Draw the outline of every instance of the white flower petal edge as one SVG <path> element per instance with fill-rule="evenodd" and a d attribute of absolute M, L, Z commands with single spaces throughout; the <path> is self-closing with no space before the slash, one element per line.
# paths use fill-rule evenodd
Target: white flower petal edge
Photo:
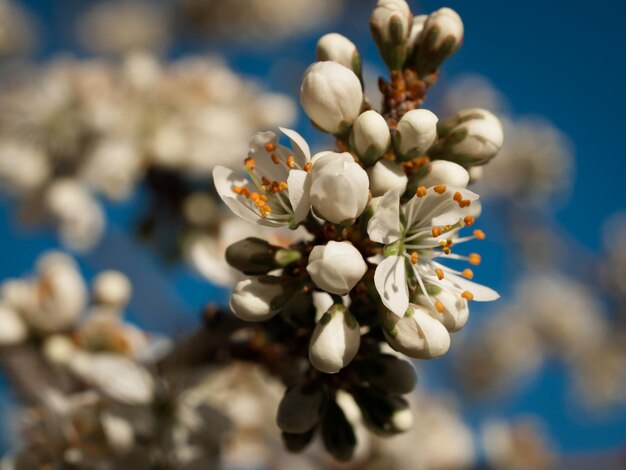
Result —
<path fill-rule="evenodd" d="M 378 243 L 387 244 L 397 241 L 402 236 L 402 229 L 400 221 L 400 193 L 397 191 L 389 191 L 381 198 L 380 202 L 368 224 L 368 232 L 370 239 Z"/>
<path fill-rule="evenodd" d="M 391 312 L 400 317 L 403 317 L 409 305 L 409 299 L 406 274 L 405 259 L 401 256 L 391 256 L 384 259 L 377 267 L 375 273 L 375 285 L 383 303 Z"/>

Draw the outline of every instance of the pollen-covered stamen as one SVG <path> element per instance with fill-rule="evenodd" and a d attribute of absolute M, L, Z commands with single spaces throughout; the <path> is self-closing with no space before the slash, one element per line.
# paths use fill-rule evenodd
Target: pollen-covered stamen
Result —
<path fill-rule="evenodd" d="M 296 167 L 295 159 L 294 156 L 291 155 L 287 157 L 286 164 L 288 168 L 293 169 Z"/>
<path fill-rule="evenodd" d="M 474 230 L 473 234 L 475 238 L 480 240 L 484 240 L 486 237 L 485 233 L 482 230 L 478 229 L 476 230 Z"/>
<path fill-rule="evenodd" d="M 474 295 L 469 291 L 463 291 L 461 295 L 463 298 L 469 301 L 473 300 L 474 299 Z"/>
<path fill-rule="evenodd" d="M 442 250 L 446 255 L 449 255 L 451 252 L 450 245 L 448 245 L 448 241 L 442 240 L 439 243 Z"/>
<path fill-rule="evenodd" d="M 250 199 L 251 194 L 250 190 L 246 187 L 242 186 L 232 186 L 232 190 L 235 194 L 243 196 L 248 199 L 249 197 Z"/>
<path fill-rule="evenodd" d="M 417 188 L 416 193 L 417 197 L 421 198 L 422 197 L 426 196 L 427 192 L 427 188 L 423 186 L 421 186 Z"/>
<path fill-rule="evenodd" d="M 435 301 L 435 306 L 436 310 L 440 313 L 443 313 L 445 309 L 442 303 L 438 300 Z"/>
<path fill-rule="evenodd" d="M 244 167 L 249 170 L 254 170 L 255 168 L 255 161 L 253 157 L 252 156 L 248 156 L 245 160 L 244 158 Z"/>
<path fill-rule="evenodd" d="M 417 252 L 415 251 L 414 250 L 411 254 L 411 256 L 410 260 L 412 264 L 417 264 L 418 260 L 419 260 L 419 256 Z"/>
<path fill-rule="evenodd" d="M 269 153 L 273 152 L 277 149 L 276 144 L 272 143 L 266 143 L 265 146 L 265 150 Z"/>
<path fill-rule="evenodd" d="M 462 275 L 467 278 L 469 279 L 473 279 L 474 275 L 473 271 L 471 269 L 467 268 L 462 271 Z"/>
<path fill-rule="evenodd" d="M 453 196 L 453 200 L 458 203 L 460 203 L 462 200 L 462 195 L 459 191 L 455 192 Z"/>
<path fill-rule="evenodd" d="M 447 188 L 446 189 L 446 185 L 440 184 L 442 185 L 438 185 L 434 186 L 433 190 L 440 195 L 445 193 Z"/>
<path fill-rule="evenodd" d="M 471 201 L 468 199 L 464 199 L 466 200 L 463 200 L 458 203 L 460 208 L 465 208 L 471 205 Z"/>
<path fill-rule="evenodd" d="M 310 162 L 308 162 L 304 165 L 303 170 L 308 173 L 311 171 L 312 163 Z"/>
<path fill-rule="evenodd" d="M 463 219 L 465 226 L 470 226 L 474 224 L 475 222 L 475 220 L 473 216 L 469 215 Z"/>
<path fill-rule="evenodd" d="M 270 157 L 273 163 L 277 165 L 279 165 L 281 162 L 278 156 L 274 153 L 272 153 Z"/>
<path fill-rule="evenodd" d="M 475 266 L 476 266 L 480 265 L 481 261 L 481 257 L 479 254 L 475 253 L 471 253 L 468 257 L 468 259 L 469 263 Z"/>
<path fill-rule="evenodd" d="M 443 280 L 444 278 L 444 273 L 442 269 L 438 268 L 437 268 L 434 270 L 439 280 Z"/>
<path fill-rule="evenodd" d="M 440 227 L 433 227 L 431 231 L 432 236 L 436 238 L 440 236 L 442 233 L 442 228 Z"/>

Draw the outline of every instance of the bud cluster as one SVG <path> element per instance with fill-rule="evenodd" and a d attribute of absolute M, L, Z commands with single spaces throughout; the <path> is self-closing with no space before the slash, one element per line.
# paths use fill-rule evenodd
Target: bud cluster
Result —
<path fill-rule="evenodd" d="M 416 379 L 409 363 L 389 353 L 390 349 L 412 358 L 431 359 L 444 355 L 450 347 L 450 334 L 461 329 L 468 320 L 470 301 L 494 301 L 499 294 L 472 281 L 472 269 L 454 270 L 439 262 L 447 258 L 477 265 L 482 261 L 477 253 L 459 254 L 456 247 L 467 241 L 486 237 L 480 229 L 464 234 L 461 230 L 474 224 L 481 211 L 478 195 L 467 189 L 470 167 L 486 164 L 503 144 L 500 121 L 488 111 L 473 108 L 444 121 L 420 106 L 426 89 L 433 84 L 442 61 L 458 50 L 463 38 L 463 25 L 455 11 L 444 8 L 428 16 L 413 17 L 405 0 L 379 0 L 370 18 L 373 36 L 392 77 L 388 85 L 382 78 L 384 101 L 381 112 L 374 111 L 364 97 L 359 52 L 351 41 L 336 33 L 325 35 L 318 43 L 317 60 L 305 73 L 301 89 L 301 105 L 316 128 L 337 138 L 337 147 L 311 155 L 308 143 L 295 131 L 280 128 L 290 143 L 284 146 L 275 132 L 258 133 L 251 140 L 242 175 L 221 166 L 213 171 L 215 188 L 226 205 L 237 215 L 262 227 L 305 228 L 311 236 L 282 248 L 252 237 L 231 246 L 226 253 L 228 263 L 249 277 L 236 284 L 230 303 L 231 311 L 242 320 L 261 323 L 264 341 L 275 342 L 280 352 L 297 363 L 277 415 L 287 448 L 296 451 L 304 448 L 318 430 L 327 449 L 337 460 L 350 460 L 357 442 L 352 427 L 337 402 L 337 395 L 346 392 L 353 397 L 367 426 L 376 433 L 388 435 L 409 429 L 413 416 L 403 395 L 412 389 Z"/>

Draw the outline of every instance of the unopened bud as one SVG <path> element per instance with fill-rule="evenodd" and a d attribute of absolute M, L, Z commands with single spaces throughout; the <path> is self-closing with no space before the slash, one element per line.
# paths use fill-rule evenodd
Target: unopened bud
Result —
<path fill-rule="evenodd" d="M 500 120 L 492 113 L 483 109 L 476 108 L 462 111 L 452 118 L 439 122 L 438 131 L 440 139 L 429 151 L 429 155 L 434 158 L 440 158 L 453 161 L 465 167 L 485 164 L 495 156 L 502 146 L 503 142 L 503 132 Z"/>
<path fill-rule="evenodd" d="M 441 322 L 449 332 L 455 332 L 463 328 L 467 322 L 469 317 L 469 310 L 468 301 L 460 295 L 456 295 L 452 292 L 446 289 L 441 289 L 440 292 L 431 297 L 438 302 L 437 306 L 440 308 L 433 308 L 428 301 L 423 295 L 418 295 L 415 300 L 420 305 L 430 310 L 433 316 Z"/>
<path fill-rule="evenodd" d="M 247 275 L 258 275 L 265 274 L 272 270 L 285 266 L 299 259 L 301 255 L 298 251 L 285 249 L 271 245 L 265 240 L 254 237 L 250 237 L 234 243 L 227 248 L 225 256 L 227 261 L 231 266 Z"/>
<path fill-rule="evenodd" d="M 346 241 L 338 242 L 334 241 L 330 241 L 325 245 L 319 245 L 314 247 L 310 254 L 307 267 L 307 271 L 311 277 L 316 286 L 327 292 L 339 295 L 346 295 L 359 282 L 367 270 L 367 266 L 361 254 L 350 242 Z"/>
<path fill-rule="evenodd" d="M 404 317 L 400 318 L 391 312 L 384 312 L 384 333 L 387 341 L 393 349 L 415 359 L 433 359 L 444 355 L 450 347 L 450 337 L 448 332 L 442 324 L 430 314 L 429 310 L 421 306 L 410 304 Z"/>
<path fill-rule="evenodd" d="M 406 113 L 399 121 L 393 137 L 394 145 L 399 159 L 403 161 L 410 160 L 424 154 L 435 141 L 437 137 L 437 125 L 438 119 L 436 115 L 430 111 L 425 109 L 415 109 Z"/>
<path fill-rule="evenodd" d="M 277 314 L 280 309 L 289 299 L 293 293 L 286 279 L 274 276 L 261 276 L 256 278 L 246 279 L 237 283 L 230 299 L 230 308 L 237 317 L 243 320 L 253 322 L 265 321 Z"/>
<path fill-rule="evenodd" d="M 388 160 L 379 160 L 375 165 L 367 169 L 368 176 L 370 180 L 370 188 L 373 197 L 383 196 L 388 190 L 399 190 L 402 194 L 407 187 L 408 178 L 401 166 L 396 162 Z"/>
<path fill-rule="evenodd" d="M 416 176 L 416 186 L 422 186 L 429 187 L 437 185 L 446 185 L 458 187 L 467 187 L 469 180 L 469 172 L 459 164 L 445 160 L 436 160 L 425 166 Z"/>
<path fill-rule="evenodd" d="M 381 55 L 390 70 L 401 70 L 406 59 L 406 46 L 411 26 L 412 15 L 406 0 L 379 0 L 371 15 L 370 22 L 371 33 L 379 49 Z"/>
<path fill-rule="evenodd" d="M 460 47 L 462 43 L 464 30 L 462 21 L 460 17 L 454 10 L 444 7 L 431 14 L 425 23 L 416 44 L 417 46 L 417 54 L 416 69 L 419 75 L 424 76 L 436 72 L 445 59 L 453 55 Z"/>
<path fill-rule="evenodd" d="M 392 394 L 405 394 L 411 392 L 417 383 L 417 376 L 412 365 L 407 361 L 390 354 L 382 354 L 371 359 L 355 361 L 353 364 L 354 369 L 370 384 L 382 390 Z"/>
<path fill-rule="evenodd" d="M 419 40 L 425 24 L 428 18 L 428 15 L 420 15 L 413 17 L 413 18 L 409 37 L 407 41 L 407 61 L 410 63 L 414 63 L 417 52 L 417 48 Z"/>
<path fill-rule="evenodd" d="M 346 462 L 352 459 L 356 446 L 357 442 L 354 430 L 351 424 L 346 417 L 344 412 L 334 400 L 330 400 L 322 420 L 321 434 L 326 450 L 336 459 L 342 462 Z"/>
<path fill-rule="evenodd" d="M 343 305 L 335 304 L 318 322 L 313 333 L 309 347 L 309 358 L 312 365 L 320 371 L 331 374 L 337 372 L 349 364 L 357 353 L 360 345 L 360 334 L 359 325 L 356 319 Z"/>
<path fill-rule="evenodd" d="M 315 384 L 305 384 L 292 387 L 286 391 L 279 405 L 277 413 L 277 424 L 280 429 L 288 433 L 297 434 L 301 434 L 310 430 L 318 423 L 323 399 L 323 394 L 321 388 Z"/>
<path fill-rule="evenodd" d="M 377 112 L 372 109 L 361 114 L 355 121 L 352 129 L 351 138 L 352 145 L 357 154 L 364 165 L 368 166 L 372 165 L 385 154 L 390 144 L 391 138 L 389 127 L 385 119 Z"/>
<path fill-rule="evenodd" d="M 365 422 L 374 432 L 385 435 L 392 435 L 406 431 L 411 428 L 413 421 L 413 416 L 408 402 L 400 396 L 389 394 L 374 387 L 356 387 L 353 395 L 362 413 Z"/>
<path fill-rule="evenodd" d="M 352 70 L 360 80 L 362 76 L 362 62 L 361 57 L 355 44 L 343 35 L 336 33 L 327 33 L 318 40 L 316 51 L 317 61 L 331 61 L 336 62 Z"/>
<path fill-rule="evenodd" d="M 294 453 L 298 453 L 303 451 L 311 442 L 315 434 L 315 428 L 311 429 L 311 430 L 301 434 L 296 434 L 284 432 L 281 434 L 283 442 L 287 451 Z"/>
<path fill-rule="evenodd" d="M 363 92 L 359 79 L 352 70 L 336 62 L 330 61 L 322 61 L 312 65 L 305 74 L 301 88 L 301 103 L 307 115 L 319 129 L 334 135 L 340 135 L 348 131 L 360 112 L 363 100 Z"/>

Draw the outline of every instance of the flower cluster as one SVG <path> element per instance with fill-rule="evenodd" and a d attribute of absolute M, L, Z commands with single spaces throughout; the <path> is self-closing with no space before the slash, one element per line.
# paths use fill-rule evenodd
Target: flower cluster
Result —
<path fill-rule="evenodd" d="M 38 208 L 34 213 L 43 214 L 57 224 L 64 242 L 74 248 L 90 249 L 99 239 L 105 226 L 105 216 L 97 196 L 116 201 L 126 200 L 140 183 L 156 172 L 168 172 L 193 187 L 193 182 L 209 174 L 217 162 L 231 166 L 245 150 L 245 138 L 259 129 L 293 119 L 295 114 L 292 102 L 282 95 L 261 93 L 255 85 L 241 79 L 217 59 L 186 58 L 169 65 L 161 64 L 154 56 L 138 53 L 127 56 L 123 62 L 58 60 L 31 70 L 32 76 L 13 82 L 0 91 L 0 181 L 3 189 L 30 207 Z"/>
<path fill-rule="evenodd" d="M 311 236 L 287 247 L 278 247 L 258 238 L 248 238 L 230 245 L 225 255 L 229 264 L 249 277 L 237 283 L 229 303 L 234 315 L 248 322 L 267 322 L 266 333 L 303 361 L 301 375 L 287 391 L 279 407 L 277 420 L 288 449 L 302 449 L 319 428 L 328 452 L 341 461 L 352 457 L 356 443 L 352 427 L 335 401 L 341 390 L 354 398 L 368 427 L 383 435 L 406 431 L 413 421 L 408 403 L 401 396 L 414 388 L 413 369 L 399 357 L 387 354 L 389 348 L 413 358 L 429 359 L 443 356 L 450 348 L 450 335 L 467 323 L 470 301 L 490 301 L 499 297 L 493 290 L 473 282 L 471 268 L 453 269 L 442 262 L 447 259 L 477 265 L 482 260 L 477 253 L 456 253 L 465 242 L 486 237 L 483 231 L 472 226 L 481 212 L 478 195 L 466 188 L 470 180 L 468 169 L 488 163 L 503 145 L 501 122 L 490 112 L 476 107 L 441 121 L 433 112 L 421 108 L 427 89 L 435 83 L 443 60 L 458 50 L 463 38 L 463 25 L 457 13 L 445 7 L 431 14 L 413 17 L 405 0 L 379 0 L 371 15 L 371 32 L 390 73 L 390 81 L 379 80 L 384 102 L 379 113 L 364 99 L 359 52 L 349 39 L 335 33 L 322 36 L 317 47 L 317 61 L 306 71 L 301 88 L 301 104 L 316 129 L 334 136 L 338 146 L 312 155 L 306 140 L 292 129 L 279 129 L 289 142 L 286 146 L 276 132 L 259 132 L 251 139 L 242 174 L 220 165 L 213 170 L 214 185 L 225 204 L 237 215 L 262 227 L 305 228 Z M 276 338 L 276 331 L 290 332 Z"/>

